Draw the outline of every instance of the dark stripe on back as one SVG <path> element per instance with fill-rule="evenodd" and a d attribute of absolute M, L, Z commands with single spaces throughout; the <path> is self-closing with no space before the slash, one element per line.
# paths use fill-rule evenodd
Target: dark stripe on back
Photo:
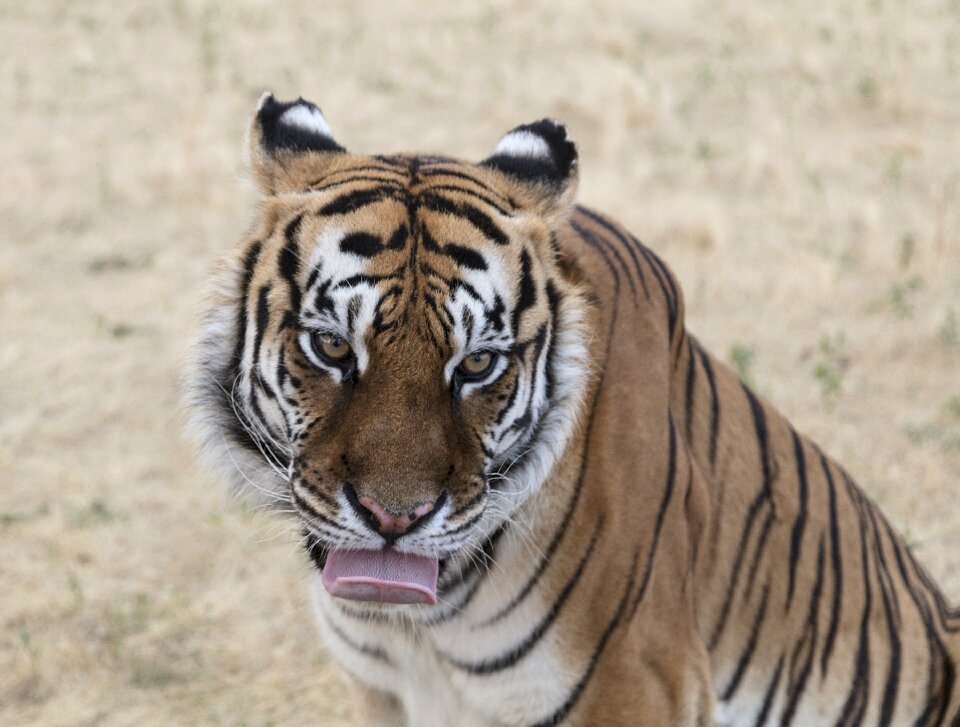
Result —
<path fill-rule="evenodd" d="M 577 206 L 576 210 L 604 229 L 618 241 L 626 249 L 632 260 L 635 274 L 639 280 L 645 294 L 645 298 L 649 299 L 649 293 L 641 265 L 636 251 L 629 238 L 608 220 L 589 209 L 581 206 Z M 633 288 L 632 282 L 630 287 Z"/>
<path fill-rule="evenodd" d="M 596 243 L 603 246 L 616 260 L 620 268 L 624 273 L 627 283 L 630 288 L 634 305 L 638 304 L 637 291 L 632 271 L 612 241 L 605 236 L 596 234 L 579 225 L 580 224 L 571 220 L 570 224 L 573 225 L 581 236 L 590 235 Z M 606 225 L 600 225 L 606 229 L 613 229 Z"/>
<path fill-rule="evenodd" d="M 842 600 L 843 584 L 843 571 L 842 552 L 837 505 L 836 486 L 830 468 L 830 464 L 822 451 L 819 455 L 828 488 L 830 547 L 831 562 L 833 577 L 833 591 L 830 621 L 820 660 L 821 676 L 821 682 L 826 678 L 829 660 L 832 654 L 839 625 Z"/>
<path fill-rule="evenodd" d="M 705 371 L 708 383 L 711 393 L 711 415 L 710 438 L 710 447 L 709 454 L 711 466 L 715 465 L 717 453 L 717 445 L 719 429 L 720 411 L 720 406 L 718 394 L 715 381 L 714 371 L 708 354 L 697 343 L 696 347 L 699 352 L 702 365 Z"/>
<path fill-rule="evenodd" d="M 694 440 L 693 431 L 693 422 L 695 395 L 696 371 L 696 357 L 691 340 L 688 337 L 687 354 L 687 369 L 685 387 L 685 418 L 686 438 L 691 444 Z"/>
<path fill-rule="evenodd" d="M 859 525 L 862 578 L 864 582 L 864 601 L 860 626 L 858 650 L 855 659 L 855 672 L 851 678 L 851 686 L 840 717 L 836 723 L 836 727 L 850 727 L 862 724 L 868 705 L 870 681 L 869 625 L 872 606 L 872 595 L 870 583 L 867 538 L 869 527 L 864 516 L 863 507 L 859 494 L 847 479 L 847 493 L 856 511 Z"/>
<path fill-rule="evenodd" d="M 802 544 L 802 538 L 807 518 L 808 485 L 805 460 L 802 443 L 795 430 L 791 426 L 790 430 L 793 444 L 798 483 L 798 493 L 799 507 L 791 535 L 788 578 L 788 590 L 785 611 L 788 611 L 791 604 L 795 588 L 796 571 L 799 561 Z"/>

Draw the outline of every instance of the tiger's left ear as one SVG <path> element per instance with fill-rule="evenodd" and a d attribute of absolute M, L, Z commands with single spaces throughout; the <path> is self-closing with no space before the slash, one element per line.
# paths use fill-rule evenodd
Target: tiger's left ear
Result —
<path fill-rule="evenodd" d="M 301 98 L 291 102 L 278 102 L 270 92 L 264 94 L 261 98 L 248 132 L 248 146 L 251 168 L 262 190 L 268 194 L 284 190 L 302 188 L 305 176 L 314 179 L 323 172 L 323 168 L 346 151 L 334 139 L 328 123 L 317 106 Z"/>
<path fill-rule="evenodd" d="M 514 191 L 522 205 L 533 209 L 546 217 L 563 212 L 572 204 L 577 184 L 577 166 L 578 156 L 576 146 L 568 136 L 566 128 L 558 122 L 548 119 L 544 119 L 533 123 L 516 127 L 502 137 L 490 157 L 481 162 L 481 166 L 492 168 L 502 172 L 514 187 Z"/>

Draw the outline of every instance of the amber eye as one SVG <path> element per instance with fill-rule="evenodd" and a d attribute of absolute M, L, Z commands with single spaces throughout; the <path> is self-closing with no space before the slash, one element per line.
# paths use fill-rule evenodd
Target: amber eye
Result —
<path fill-rule="evenodd" d="M 462 360 L 457 367 L 460 374 L 466 378 L 475 379 L 480 377 L 489 371 L 495 360 L 495 353 L 488 351 L 478 351 L 468 355 Z"/>
<path fill-rule="evenodd" d="M 326 332 L 313 334 L 313 340 L 314 348 L 321 357 L 331 362 L 337 363 L 345 361 L 351 354 L 352 350 L 349 344 L 343 338 L 331 333 Z"/>

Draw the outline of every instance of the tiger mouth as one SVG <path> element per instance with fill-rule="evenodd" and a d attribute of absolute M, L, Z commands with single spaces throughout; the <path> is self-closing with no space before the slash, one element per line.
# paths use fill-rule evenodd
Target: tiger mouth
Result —
<path fill-rule="evenodd" d="M 326 547 L 312 531 L 304 530 L 304 545 L 311 560 L 320 573 L 323 586 L 331 596 L 342 599 L 372 603 L 435 605 L 437 601 L 437 582 L 447 560 L 433 557 L 400 552 L 391 547 L 374 550 L 340 550 Z"/>

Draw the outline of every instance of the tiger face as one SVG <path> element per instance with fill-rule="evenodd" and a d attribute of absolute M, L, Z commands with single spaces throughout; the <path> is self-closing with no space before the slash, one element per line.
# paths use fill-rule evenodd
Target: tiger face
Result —
<path fill-rule="evenodd" d="M 263 98 L 249 133 L 252 167 L 264 197 L 258 228 L 235 263 L 222 269 L 216 298 L 192 368 L 204 375 L 188 383 L 205 449 L 234 472 L 242 489 L 251 487 L 275 504 L 294 507 L 328 592 L 347 599 L 393 603 L 435 604 L 439 563 L 451 557 L 468 557 L 543 483 L 572 433 L 589 364 L 584 333 L 589 304 L 568 276 L 549 232 L 571 203 L 577 155 L 562 126 L 545 120 L 508 132 L 488 159 L 478 165 L 425 156 L 371 157 L 346 153 L 333 139 L 319 108 L 302 100 L 286 104 Z"/>

